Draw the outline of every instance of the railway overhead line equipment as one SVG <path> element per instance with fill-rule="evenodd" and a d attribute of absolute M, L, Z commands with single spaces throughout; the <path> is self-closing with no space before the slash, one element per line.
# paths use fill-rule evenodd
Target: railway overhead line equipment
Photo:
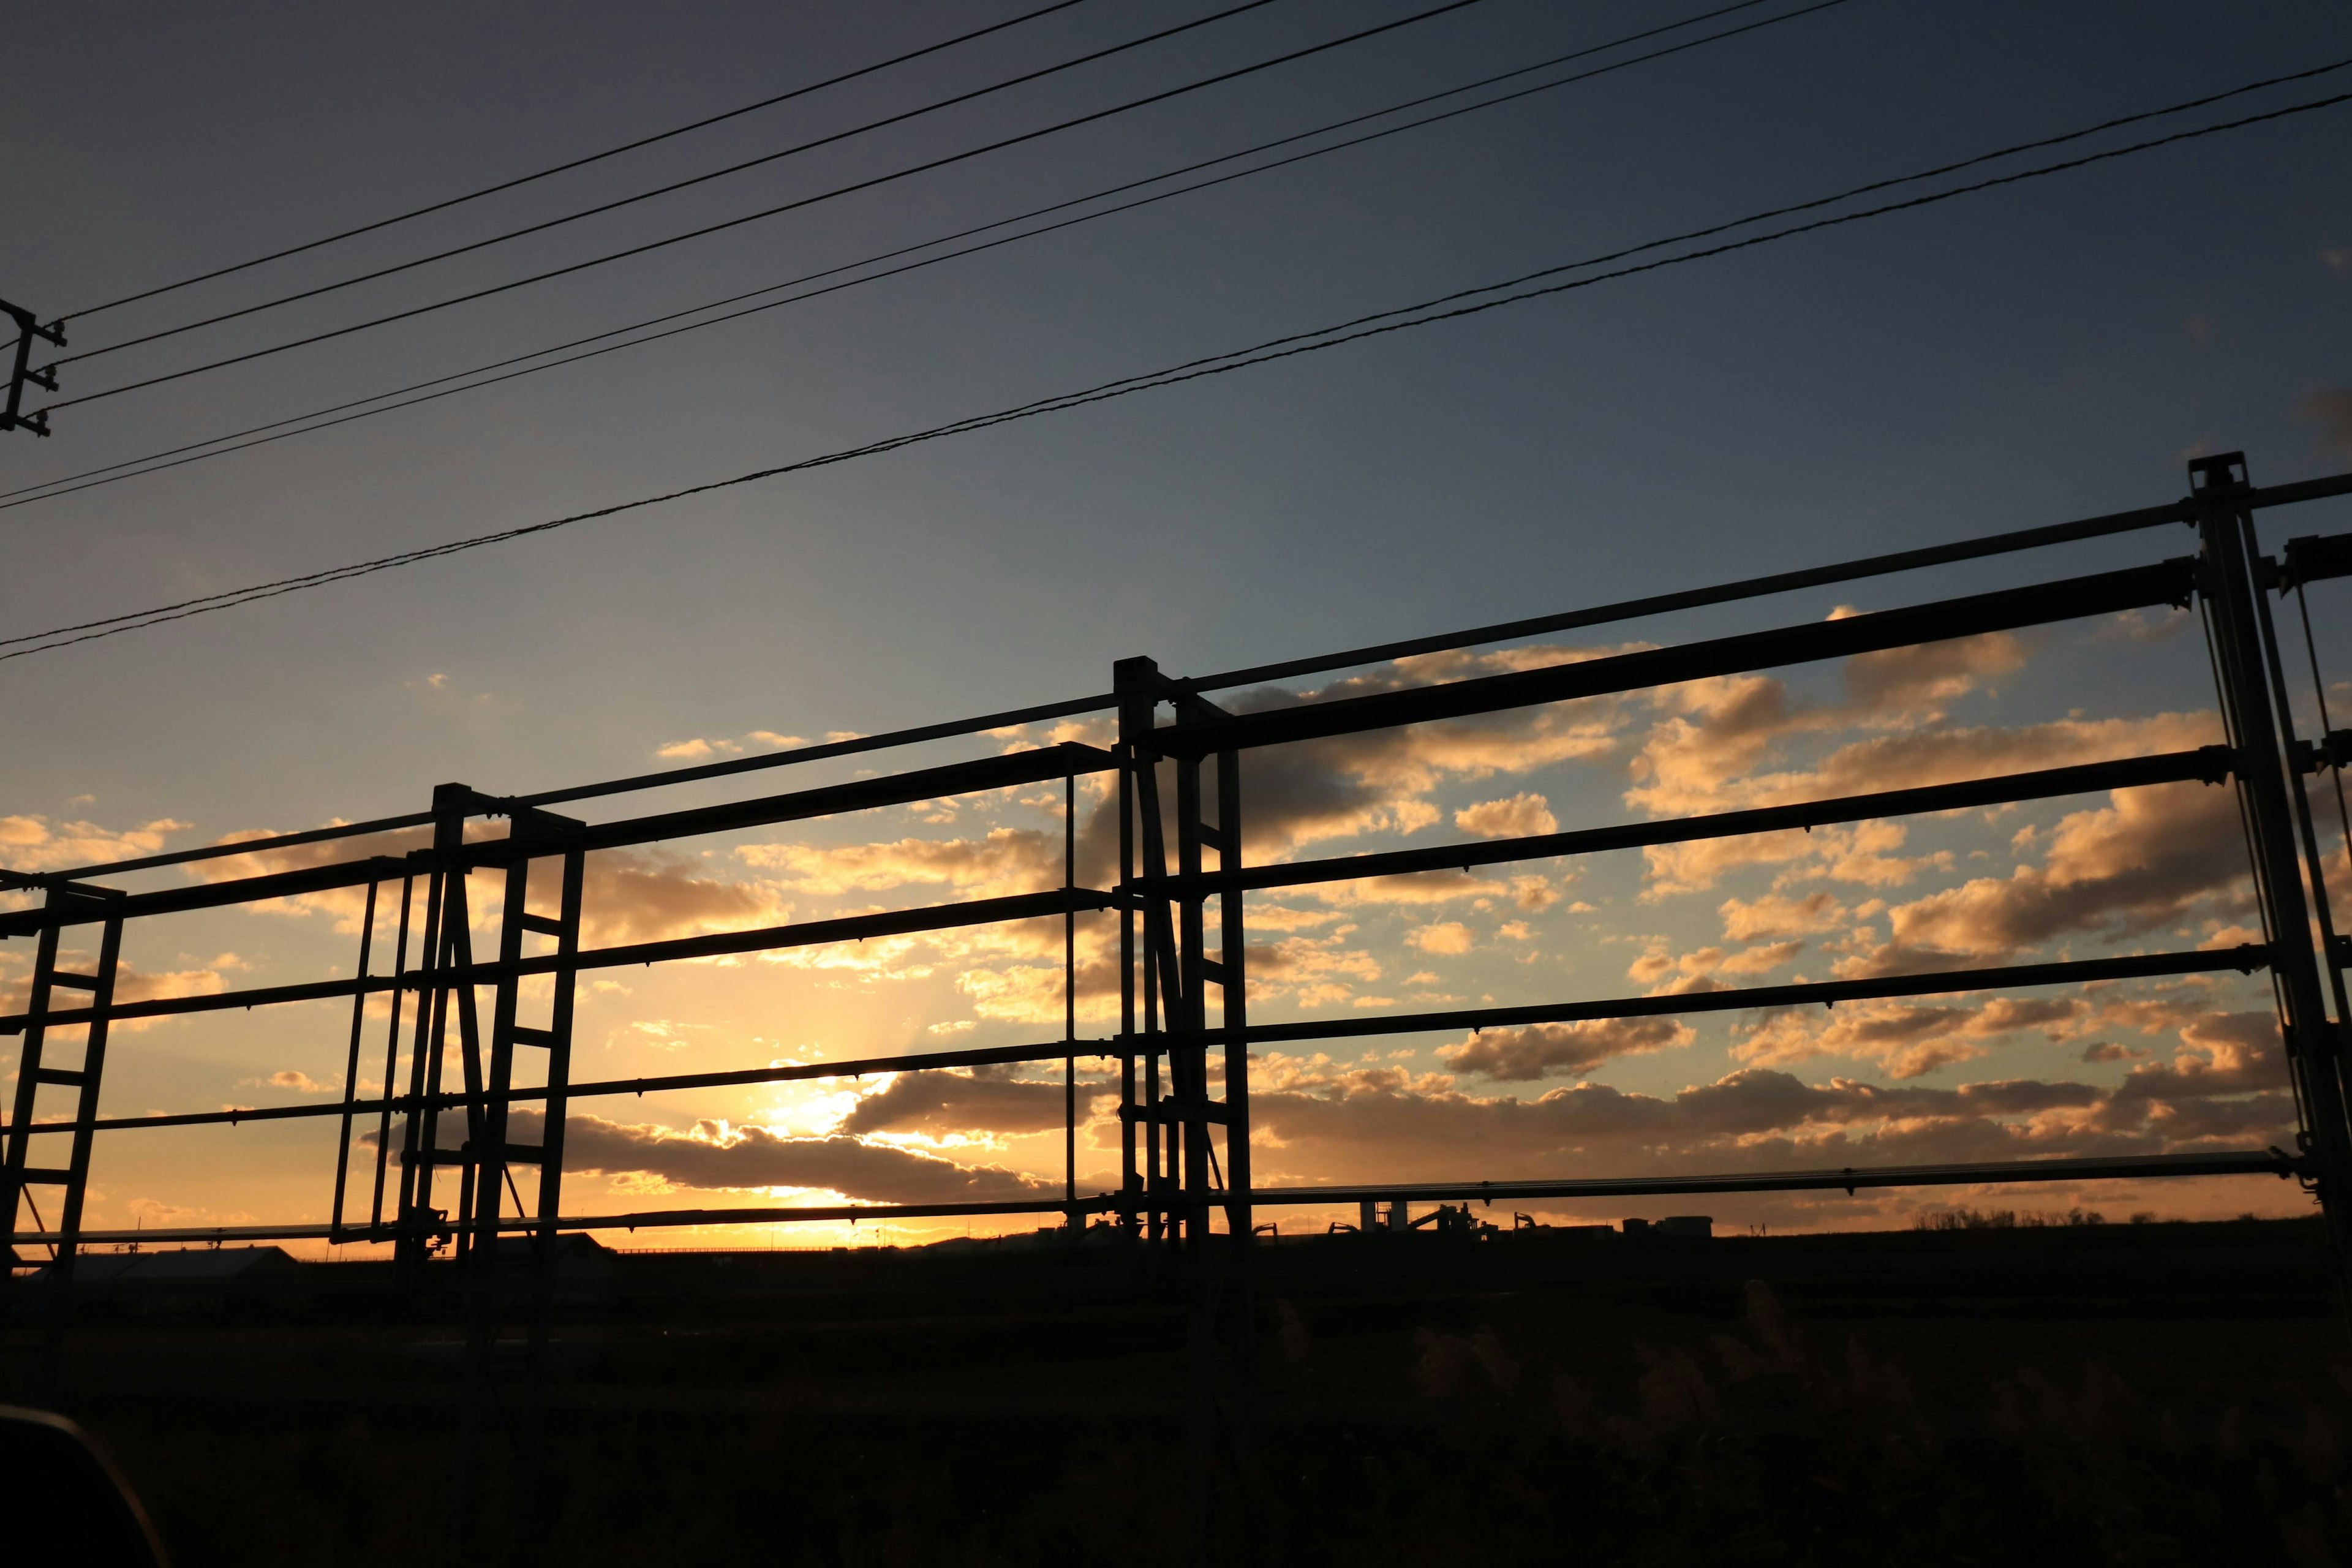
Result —
<path fill-rule="evenodd" d="M 2297 733 L 2273 601 L 2352 571 L 2352 534 L 2305 537 L 2264 554 L 2258 516 L 2352 491 L 2352 474 L 2263 489 L 2235 455 L 2197 460 L 2187 496 L 2159 506 L 1549 616 L 1181 679 L 1141 658 L 1118 661 L 1108 691 L 948 723 L 513 797 L 446 784 L 415 814 L 41 874 L 0 874 L 34 906 L 0 914 L 0 934 L 35 949 L 27 1007 L 0 1023 L 18 1047 L 0 1184 L 13 1271 L 40 1270 L 60 1311 L 78 1251 L 97 1244 L 290 1240 L 389 1245 L 411 1289 L 445 1247 L 477 1300 L 476 1358 L 486 1378 L 499 1236 L 529 1238 L 543 1341 L 548 1261 L 562 1232 L 1034 1213 L 1110 1225 L 1200 1290 L 1202 1342 L 1248 1275 L 1260 1212 L 1289 1205 L 1643 1195 L 2260 1173 L 2295 1178 L 2316 1194 L 2339 1263 L 2352 1253 L 2352 1134 L 2344 1070 L 2347 944 L 2334 928 L 2312 795 L 2320 772 L 2352 760 L 2352 732 Z M 2271 976 L 2301 1122 L 2297 1146 L 2095 1159 L 1548 1180 L 1261 1186 L 1251 1166 L 1250 1048 L 1381 1036 L 1930 995 L 2234 971 Z M 2193 780 L 2238 792 L 2264 940 L 2247 945 L 1688 993 L 1268 1021 L 1250 1016 L 1250 893 L 1376 877 L 1494 866 Z M 2119 613 L 2199 606 L 2228 739 L 2191 750 L 1706 815 L 1326 858 L 1251 863 L 1242 851 L 1252 763 L 1264 750 Z M 566 1114 L 606 1096 L 1084 1058 L 1112 1064 L 1119 1109 L 1118 1184 L 1078 1192 L 1074 1148 L 1078 1097 L 1068 1098 L 1070 1178 L 1060 1192 L 991 1202 L 583 1212 L 563 1201 Z M 1073 1006 L 1060 1039 L 609 1080 L 575 1077 L 572 1031 L 576 988 L 601 971 L 983 925 L 1088 915 L 1117 921 L 1118 1031 L 1081 1039 Z M 591 854 L 1011 787 L 1062 786 L 1101 775 L 1118 809 L 1118 876 L 1079 886 L 1070 834 L 1062 886 L 920 907 L 600 947 L 583 942 L 584 870 Z M 1402 658 L 2037 552 L 2094 539 L 2153 543 L 2136 564 L 1876 611 L 1468 679 L 1278 706 L 1220 703 L 1220 693 Z M 331 1204 L 324 1222 L 116 1230 L 83 1225 L 97 1146 L 148 1129 L 310 1120 L 337 1124 Z M 348 1004 L 342 1090 L 331 1102 L 108 1115 L 100 1093 L 125 1021 L 327 1001 Z M 367 900 L 352 973 L 177 997 L 126 997 L 117 984 L 126 932 L 147 920 L 342 889 Z M 592 822 L 574 815 L 583 802 L 940 742 L 1093 715 L 1112 744 L 1056 743 L 720 804 Z M 407 832 L 415 848 L 177 885 L 124 888 L 142 872 Z M 500 902 L 494 951 L 477 951 L 472 913 L 488 893 Z"/>

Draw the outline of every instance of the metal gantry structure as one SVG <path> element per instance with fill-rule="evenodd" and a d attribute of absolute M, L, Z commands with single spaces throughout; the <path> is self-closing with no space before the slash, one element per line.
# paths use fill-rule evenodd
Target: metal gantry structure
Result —
<path fill-rule="evenodd" d="M 1112 1224 L 1169 1278 L 1194 1281 L 1197 1380 L 1219 1320 L 1247 1321 L 1249 1262 L 1258 1211 L 1282 1205 L 1653 1195 L 2265 1173 L 2301 1181 L 2325 1210 L 2340 1266 L 2352 1253 L 2352 1128 L 2343 1068 L 2348 948 L 2333 925 L 2308 780 L 2352 760 L 2352 733 L 2297 734 L 2272 599 L 2352 571 L 2352 534 L 2296 539 L 2273 558 L 2257 542 L 2258 511 L 2352 493 L 2352 475 L 2257 489 L 2236 454 L 2192 463 L 2190 493 L 2165 505 L 1722 585 L 1192 679 L 1167 677 L 1147 658 L 1118 662 L 1110 692 L 947 723 L 514 797 L 445 784 L 420 813 L 2 880 L 40 904 L 0 916 L 0 935 L 36 943 L 27 1009 L 0 1021 L 21 1042 L 0 1187 L 13 1270 L 40 1270 L 60 1303 L 79 1249 L 95 1244 L 288 1240 L 388 1244 L 412 1292 L 445 1247 L 471 1292 L 477 1376 L 488 1376 L 502 1236 L 527 1237 L 540 1342 L 554 1240 L 567 1231 L 1038 1214 Z M 2272 977 L 2301 1125 L 2298 1147 L 1942 1165 L 1414 1184 L 1259 1186 L 1251 1173 L 1249 1063 L 1252 1047 L 1582 1020 L 1677 1016 L 2256 970 Z M 1249 893 L 1496 866 L 2193 781 L 2237 790 L 2264 941 L 2233 947 L 1592 1000 L 1253 1023 L 1248 1008 Z M 1332 858 L 1250 863 L 1243 852 L 1250 759 L 1261 751 L 2109 615 L 2200 605 L 2227 740 L 2203 748 L 1728 812 Z M 1067 1181 L 1060 1194 L 988 1202 L 566 1212 L 562 1182 L 567 1110 L 601 1097 L 1015 1063 L 1115 1063 L 1120 1122 L 1118 1184 L 1083 1195 L 1075 1185 L 1078 1095 L 1066 1095 Z M 575 987 L 592 972 L 1052 918 L 1064 921 L 1065 1030 L 1058 1041 L 577 1082 L 572 1078 Z M 582 945 L 589 855 L 1005 788 L 1059 784 L 1067 791 L 1063 886 L 923 907 L 592 948 Z M 1333 700 L 1220 706 L 1212 694 L 1396 659 L 2186 525 L 2196 551 L 2126 567 L 1826 620 Z M 324 1118 L 340 1122 L 332 1209 L 327 1223 L 94 1230 L 82 1224 L 96 1137 L 151 1129 Z M 336 1102 L 131 1116 L 101 1114 L 110 1024 L 323 1000 L 351 1005 L 342 1093 Z M 288 984 L 136 1000 L 117 995 L 125 928 L 138 921 L 352 889 L 365 896 L 355 973 Z M 1087 715 L 1109 716 L 1114 744 L 1058 743 L 727 803 L 590 824 L 554 806 Z M 406 831 L 425 840 L 410 851 L 132 892 L 100 879 Z M 1097 912 L 1117 917 L 1120 1026 L 1111 1038 L 1076 1037 L 1075 921 Z M 1119 861 L 1109 887 L 1079 886 L 1074 871 L 1078 779 L 1114 774 Z M 476 953 L 472 912 L 483 878 L 498 879 L 497 952 Z M 377 1061 L 368 1003 L 388 997 L 379 1095 L 357 1088 Z M 352 1153 L 373 1142 L 373 1180 L 355 1192 Z M 55 1190 L 55 1224 L 41 1223 L 38 1190 Z M 95 946 L 87 973 L 60 961 Z M 394 931 L 388 964 L 374 936 Z"/>

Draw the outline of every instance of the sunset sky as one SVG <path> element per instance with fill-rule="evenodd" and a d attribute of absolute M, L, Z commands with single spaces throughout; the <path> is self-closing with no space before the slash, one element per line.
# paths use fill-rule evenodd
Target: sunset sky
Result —
<path fill-rule="evenodd" d="M 421 809 L 444 780 L 506 795 L 1106 690 L 1121 656 L 1187 675 L 2172 500 L 2195 454 L 2244 447 L 2261 483 L 2352 468 L 2352 104 L 1778 244 L 0 664 L 0 865 L 25 871 Z M 2352 18 L 2326 4 L 2023 5 L 1849 0 L 1806 16 L 1430 128 L 583 364 L 55 500 L 0 500 L 0 637 L 31 633 L 731 477 L 1357 316 L 2352 57 Z M 16 17 L 0 297 L 53 317 L 601 149 L 961 32 L 1016 8 L 902 5 L 68 8 Z M 1261 1053 L 1254 1069 L 1262 1184 L 1636 1174 L 2286 1144 L 2294 1121 L 2261 975 L 1359 1042 Z M 1256 1019 L 1622 995 L 2258 942 L 2231 794 L 2189 784 L 1658 851 L 1252 896 Z M 2196 618 L 2150 612 L 1259 753 L 1249 760 L 1249 857 L 1280 860 L 1662 817 L 2186 748 L 2222 739 Z M 58 411 L 52 438 L 0 435 L 0 490 L 36 485 L 892 250 L 1714 9 L 1490 0 L 1375 39 L 939 172 L 353 338 Z M 1026 1069 L 615 1100 L 577 1108 L 567 1210 L 1011 1196 L 1060 1185 L 1059 1072 Z M 606 1078 L 1055 1038 L 1061 1026 L 1059 921 L 593 975 L 583 981 L 575 1076 Z M 637 207 L 67 368 L 65 396 L 239 353 L 787 200 L 1429 8 L 1283 0 L 1148 48 Z M 589 941 L 604 944 L 1057 885 L 1065 806 L 1058 784 L 598 857 L 590 869 Z M 877 118 L 1216 9 L 1093 0 L 966 47 L 419 222 L 76 321 L 74 353 L 444 248 Z M 1247 709 L 1549 664 L 2187 553 L 2179 528 L 2056 552 L 1227 692 Z M 334 1138 L 326 1121 L 102 1138 L 89 1223 L 163 1226 L 324 1218 Z M 109 1112 L 291 1102 L 341 1091 L 348 1007 L 324 1005 L 159 1022 L 117 1035 Z M 351 973 L 360 903 L 342 894 L 141 927 L 127 955 L 141 994 L 219 990 Z M 1721 1225 L 1878 1226 L 1953 1202 L 2186 1215 L 2303 1212 L 2292 1185 L 2251 1177 L 2199 1184 L 1711 1200 Z M 1083 720 L 587 805 L 592 819 L 733 798 L 1109 731 Z M 1080 1034 L 1117 1026 L 1111 923 L 1080 921 Z M 2347 70 L 2084 148 L 2347 90 Z M 1113 1180 L 1118 1132 L 1091 1075 L 1080 1187 Z M 2352 679 L 2340 586 L 2312 598 L 2327 680 Z M 1079 788 L 1080 880 L 1108 879 L 1101 778 Z M 2266 514 L 2264 542 L 2352 527 L 2352 502 Z M 147 888 L 340 857 L 336 848 L 139 875 Z M 20 1008 L 32 943 L 0 943 L 7 1011 Z M 1688 1210 L 1664 1201 L 1546 1209 L 1589 1219 Z M 841 1227 L 698 1237 L 832 1245 Z"/>

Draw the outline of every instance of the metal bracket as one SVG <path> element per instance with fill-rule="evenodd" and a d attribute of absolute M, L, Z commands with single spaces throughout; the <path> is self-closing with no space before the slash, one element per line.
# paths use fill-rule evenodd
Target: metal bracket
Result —
<path fill-rule="evenodd" d="M 32 311 L 0 300 L 0 310 L 15 321 L 19 331 L 10 372 L 5 406 L 0 406 L 0 431 L 25 427 L 41 437 L 50 435 L 46 409 L 29 414 L 22 412 L 24 388 L 29 384 L 54 393 L 58 388 L 56 363 L 36 371 L 30 368 L 30 352 L 37 338 L 61 348 L 67 344 L 62 320 L 44 327 Z"/>

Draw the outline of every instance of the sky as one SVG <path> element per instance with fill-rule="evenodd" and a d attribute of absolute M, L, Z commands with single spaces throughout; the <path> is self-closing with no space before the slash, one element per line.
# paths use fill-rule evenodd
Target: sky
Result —
<path fill-rule="evenodd" d="M 0 663 L 0 864 L 28 870 L 421 809 L 444 780 L 508 795 L 1106 690 L 1118 657 L 1200 673 L 2172 500 L 2193 455 L 2242 448 L 2265 484 L 2352 468 L 2350 104 L 1328 351 L 597 520 L 505 544 Z M 2352 57 L 2352 20 L 2325 4 L 2078 5 L 1848 0 L 1748 34 L 1275 171 L 572 366 L 71 495 L 0 497 L 0 636 L 16 637 L 727 479 L 1463 289 Z M 66 322 L 74 354 L 554 218 L 1213 14 L 1213 5 L 1088 1 L 965 46 L 446 212 L 112 310 L 89 308 L 697 120 L 1018 14 L 953 5 L 68 7 L 15 19 L 23 69 L 0 110 L 0 297 Z M 1255 1076 L 1260 1181 L 1491 1179 L 2268 1145 L 2294 1130 L 2263 988 L 2231 980 L 1463 1037 L 1264 1054 Z M 2189 784 L 1773 840 L 1252 900 L 1255 1017 L 1546 1000 L 2231 942 L 2253 922 L 2226 795 Z M 1249 808 L 1252 858 L 1286 858 L 1629 820 L 2205 743 L 2219 734 L 2195 623 L 2147 615 L 1270 753 Z M 1485 0 L 1352 46 L 707 237 L 337 340 L 58 410 L 51 437 L 0 436 L 0 490 L 34 486 L 889 252 L 1685 18 L 1711 7 Z M 573 1121 L 580 1209 L 1021 1194 L 1060 1181 L 1059 1082 L 938 1074 L 607 1103 Z M 1141 49 L 467 256 L 64 366 L 65 397 L 231 356 L 852 184 L 1430 8 L 1279 0 Z M 1058 925 L 628 973 L 583 991 L 579 1075 L 623 1076 L 1052 1037 L 1060 1016 Z M 1030 790 L 604 858 L 591 892 L 591 937 L 625 941 L 1051 885 L 1059 879 L 1060 792 Z M 2180 531 L 1230 693 L 1256 707 L 1781 625 L 2181 552 Z M 102 1140 L 92 1223 L 201 1224 L 322 1219 L 334 1149 L 325 1123 Z M 348 1016 L 326 1006 L 158 1023 L 118 1037 L 110 1112 L 282 1102 L 341 1089 Z M 129 955 L 149 994 L 350 973 L 359 910 L 329 899 L 159 925 Z M 1724 1225 L 1877 1226 L 1953 1203 L 2195 1215 L 2302 1211 L 2292 1186 L 2251 1177 L 2200 1184 L 1717 1200 Z M 869 757 L 600 803 L 612 816 L 854 777 Z M 2089 149 L 2341 91 L 2327 76 L 2078 145 Z M 890 754 L 908 766 L 1102 732 L 1036 729 Z M 1081 1029 L 1102 1029 L 1104 924 L 1082 921 Z M 2338 500 L 2264 517 L 2265 542 L 2352 522 Z M 2313 595 L 2326 682 L 2352 668 L 2326 587 Z M 1082 1132 L 1081 1185 L 1112 1170 L 1111 1123 Z M 0 982 L 19 996 L 30 943 L 5 943 Z"/>

